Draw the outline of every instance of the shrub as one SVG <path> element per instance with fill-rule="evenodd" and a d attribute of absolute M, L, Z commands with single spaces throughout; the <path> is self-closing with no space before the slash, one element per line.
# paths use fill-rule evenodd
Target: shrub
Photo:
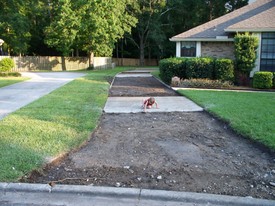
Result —
<path fill-rule="evenodd" d="M 237 34 L 234 39 L 235 51 L 235 55 L 237 67 L 236 69 L 242 73 L 247 74 L 255 67 L 255 63 L 257 56 L 256 49 L 258 48 L 258 44 L 259 42 L 258 37 L 248 34 L 250 33 L 246 33 L 244 34 Z"/>
<path fill-rule="evenodd" d="M 205 78 L 212 79 L 213 77 L 213 70 L 214 62 L 213 58 L 202 58 L 196 57 L 198 58 L 189 58 L 186 62 L 186 77 L 190 79 L 193 78 Z"/>
<path fill-rule="evenodd" d="M 272 79 L 273 81 L 273 76 L 272 72 L 256 72 L 253 77 L 253 87 L 256 88 L 263 89 L 267 89 L 271 88 L 273 84 Z"/>
<path fill-rule="evenodd" d="M 180 78 L 186 78 L 185 70 L 186 66 L 185 67 L 186 58 L 167 58 L 169 59 L 164 59 L 159 62 L 160 77 L 165 83 L 170 84 L 171 82 L 172 77 L 177 76 Z"/>
<path fill-rule="evenodd" d="M 236 76 L 235 74 L 237 84 L 240 85 L 248 86 L 249 84 L 249 74 L 255 66 L 255 63 L 257 56 L 256 50 L 258 47 L 259 42 L 258 37 L 251 35 L 247 32 L 248 33 L 241 34 L 237 34 L 234 38 L 234 44 L 235 50 L 234 50 L 236 66 Z"/>
<path fill-rule="evenodd" d="M 13 60 L 9 58 L 3 58 L 0 62 L 0 72 L 7 72 L 11 71 L 11 70 L 15 65 Z"/>
<path fill-rule="evenodd" d="M 232 85 L 232 83 L 228 81 L 215 80 L 205 79 L 186 79 L 182 81 L 181 80 L 180 86 L 183 87 L 200 88 L 230 88 Z"/>
<path fill-rule="evenodd" d="M 229 59 L 217 59 L 215 60 L 214 73 L 214 79 L 218 79 L 224 81 L 233 81 L 234 79 L 234 64 L 233 60 Z"/>
<path fill-rule="evenodd" d="M 273 72 L 273 88 L 275 88 L 275 72 Z"/>
<path fill-rule="evenodd" d="M 0 72 L 0 77 L 11 77 L 9 76 L 16 77 L 21 77 L 21 74 L 18 72 Z"/>

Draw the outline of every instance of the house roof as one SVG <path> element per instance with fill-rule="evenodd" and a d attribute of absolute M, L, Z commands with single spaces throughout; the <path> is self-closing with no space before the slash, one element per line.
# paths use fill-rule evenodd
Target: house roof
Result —
<path fill-rule="evenodd" d="M 180 40 L 189 41 L 207 41 L 211 40 L 220 41 L 231 41 L 233 40 L 227 37 L 230 32 L 237 32 L 248 31 L 255 32 L 259 31 L 263 32 L 274 31 L 275 33 L 275 0 L 257 0 L 257 1 L 220 17 L 201 25 L 182 33 L 175 36 L 170 39 L 172 41 L 182 41 Z"/>

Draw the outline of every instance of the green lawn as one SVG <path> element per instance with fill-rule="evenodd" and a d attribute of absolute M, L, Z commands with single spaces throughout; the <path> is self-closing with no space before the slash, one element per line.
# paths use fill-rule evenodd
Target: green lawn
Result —
<path fill-rule="evenodd" d="M 180 90 L 179 92 L 184 95 L 191 99 L 203 107 L 208 111 L 214 114 L 229 123 L 233 129 L 239 133 L 259 142 L 274 150 L 275 150 L 275 93 L 247 92 L 216 91 L 196 90 Z"/>
<path fill-rule="evenodd" d="M 87 72 L 86 76 L 75 80 L 47 95 L 8 116 L 0 121 L 0 181 L 15 181 L 20 177 L 34 169 L 39 168 L 45 161 L 45 159 L 51 158 L 64 153 L 80 145 L 86 140 L 97 125 L 108 96 L 109 85 L 107 81 L 117 73 L 128 69 L 126 68 L 118 68 L 111 70 L 93 71 Z"/>
<path fill-rule="evenodd" d="M 16 83 L 27 80 L 28 79 L 30 78 L 22 77 L 0 77 L 0 88 L 6 86 Z"/>

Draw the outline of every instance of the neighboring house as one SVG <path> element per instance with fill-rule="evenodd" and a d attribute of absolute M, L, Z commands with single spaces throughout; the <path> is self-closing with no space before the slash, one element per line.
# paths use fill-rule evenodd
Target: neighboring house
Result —
<path fill-rule="evenodd" d="M 234 59 L 234 37 L 236 33 L 249 32 L 259 37 L 258 58 L 256 62 L 256 66 L 251 73 L 252 76 L 255 71 L 271 71 L 275 72 L 275 0 L 256 0 L 255 2 L 241 8 L 225 15 L 177 35 L 171 38 L 170 41 L 176 42 L 176 57 L 191 57 L 210 56 L 215 57 L 230 58 Z"/>

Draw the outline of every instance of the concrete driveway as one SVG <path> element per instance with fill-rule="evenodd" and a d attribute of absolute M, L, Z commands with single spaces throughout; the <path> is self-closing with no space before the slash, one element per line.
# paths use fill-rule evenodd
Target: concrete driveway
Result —
<path fill-rule="evenodd" d="M 39 73 L 27 72 L 22 72 L 22 76 L 30 77 L 31 79 L 26 81 L 14 84 L 6 87 L 0 88 L 0 120 L 9 114 L 34 101 L 60 87 L 75 79 L 85 75 L 84 73 L 68 72 L 43 72 Z"/>

